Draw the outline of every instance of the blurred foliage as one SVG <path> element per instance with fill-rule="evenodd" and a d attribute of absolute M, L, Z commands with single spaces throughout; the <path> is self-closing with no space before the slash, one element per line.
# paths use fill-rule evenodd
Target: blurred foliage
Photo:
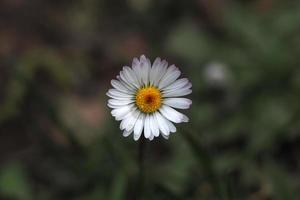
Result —
<path fill-rule="evenodd" d="M 119 129 L 119 124 L 113 120 L 106 105 L 105 93 L 109 87 L 109 82 L 125 64 L 129 66 L 133 57 L 145 54 L 154 60 L 157 55 L 176 64 L 193 83 L 193 107 L 186 113 L 190 118 L 190 123 L 179 125 L 178 131 L 167 140 L 160 138 L 145 144 L 144 187 L 138 199 L 185 199 L 297 199 L 300 194 L 300 158 L 300 105 L 300 73 L 298 56 L 300 52 L 300 2 L 294 1 L 257 0 L 253 1 L 203 0 L 187 1 L 155 0 L 99 1 L 94 0 L 56 1 L 45 0 L 39 1 L 5 0 L 0 2 L 0 138 L 0 199 L 23 200 L 63 200 L 134 199 L 141 188 L 138 184 L 139 171 L 138 144 L 130 138 L 123 138 Z"/>
<path fill-rule="evenodd" d="M 1 192 L 2 194 L 7 196 L 8 197 L 14 197 L 20 199 L 32 199 L 32 195 L 29 186 L 30 185 L 28 182 L 26 177 L 24 173 L 24 169 L 21 168 L 19 164 L 15 163 L 9 165 L 2 168 L 2 170 L 0 178 L 0 184 Z"/>

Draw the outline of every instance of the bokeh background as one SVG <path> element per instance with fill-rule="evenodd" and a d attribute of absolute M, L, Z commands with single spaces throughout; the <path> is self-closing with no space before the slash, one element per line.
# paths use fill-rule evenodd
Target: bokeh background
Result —
<path fill-rule="evenodd" d="M 0 0 L 0 199 L 7 200 L 100 200 L 143 199 L 147 200 L 238 199 L 260 200 L 269 199 L 297 199 L 300 195 L 300 59 L 300 1 L 258 0 L 193 0 L 178 1 L 172 0 L 29 0 Z M 143 53 L 153 61 L 157 56 L 167 59 L 170 64 L 176 64 L 193 84 L 193 92 L 189 97 L 194 101 L 191 109 L 185 112 L 190 118 L 190 122 L 178 125 L 178 131 L 167 140 L 159 138 L 145 145 L 143 174 L 144 184 L 140 185 L 139 178 L 138 143 L 131 138 L 123 138 L 118 123 L 111 116 L 106 104 L 107 98 L 105 94 L 110 86 L 110 82 L 124 65 L 130 65 L 133 57 L 139 57 Z"/>

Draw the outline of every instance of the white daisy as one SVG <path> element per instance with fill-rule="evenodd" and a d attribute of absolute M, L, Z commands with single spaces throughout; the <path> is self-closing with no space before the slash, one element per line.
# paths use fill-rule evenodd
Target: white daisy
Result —
<path fill-rule="evenodd" d="M 150 140 L 161 135 L 168 140 L 170 133 L 176 132 L 176 128 L 173 123 L 188 122 L 188 117 L 174 109 L 188 109 L 193 102 L 189 99 L 180 97 L 190 94 L 192 85 L 187 78 L 182 78 L 178 79 L 181 73 L 174 65 L 168 66 L 168 63 L 164 60 L 157 58 L 152 65 L 149 59 L 147 59 L 143 54 L 140 59 L 134 58 L 132 63 L 132 67 L 124 66 L 123 69 L 117 77 L 117 80 L 112 80 L 111 83 L 114 88 L 109 90 L 107 94 L 111 99 L 108 100 L 108 106 L 113 109 L 111 113 L 115 118 L 116 120 L 121 121 L 120 125 L 120 129 L 124 131 L 122 135 L 126 137 L 133 133 L 134 140 L 138 140 L 144 132 L 144 137 Z"/>

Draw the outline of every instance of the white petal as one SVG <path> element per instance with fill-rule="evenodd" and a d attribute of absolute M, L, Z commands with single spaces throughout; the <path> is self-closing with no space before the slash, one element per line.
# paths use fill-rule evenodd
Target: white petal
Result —
<path fill-rule="evenodd" d="M 168 124 L 165 122 L 165 118 L 158 112 L 157 112 L 154 114 L 158 123 L 158 126 L 163 136 L 168 136 L 170 131 L 169 128 Z"/>
<path fill-rule="evenodd" d="M 167 97 L 175 97 L 184 96 L 189 94 L 192 93 L 192 90 L 187 88 L 183 88 L 181 89 L 175 90 L 168 92 L 163 92 L 162 96 L 166 98 Z"/>
<path fill-rule="evenodd" d="M 134 140 L 137 141 L 140 137 L 143 130 L 144 124 L 144 114 L 140 114 L 135 124 L 134 129 Z"/>
<path fill-rule="evenodd" d="M 130 116 L 126 116 L 124 123 L 124 127 L 128 132 L 131 129 L 133 129 L 138 118 L 141 113 L 137 108 Z"/>
<path fill-rule="evenodd" d="M 127 124 L 128 118 L 125 117 L 121 122 L 119 127 L 120 127 L 121 130 L 124 130 L 125 129 Z"/>
<path fill-rule="evenodd" d="M 125 105 L 116 105 L 108 103 L 107 105 L 108 107 L 117 109 L 123 107 Z M 129 104 L 128 103 L 128 105 L 129 105 Z"/>
<path fill-rule="evenodd" d="M 139 58 L 134 57 L 136 58 L 133 58 L 132 65 L 132 67 L 136 67 L 139 66 L 140 62 L 138 59 Z"/>
<path fill-rule="evenodd" d="M 135 105 L 131 104 L 129 105 L 128 105 L 118 108 L 112 110 L 111 112 L 112 116 L 114 116 L 115 117 L 117 121 L 122 120 L 128 113 L 129 112 L 135 107 L 133 106 Z"/>
<path fill-rule="evenodd" d="M 135 91 L 136 89 L 136 87 L 130 83 L 127 83 L 127 81 L 125 79 L 123 71 L 122 72 L 121 70 L 120 75 L 117 76 L 117 79 L 129 90 Z M 123 74 L 121 78 L 121 72 Z"/>
<path fill-rule="evenodd" d="M 170 132 L 175 133 L 177 129 L 176 128 L 173 123 L 166 119 L 165 121 L 166 121 L 169 127 Z"/>
<path fill-rule="evenodd" d="M 150 71 L 149 79 L 150 85 L 154 85 L 154 82 L 158 75 L 159 71 L 159 67 L 161 63 L 161 59 L 159 57 L 157 58 L 156 58 L 154 62 Z"/>
<path fill-rule="evenodd" d="M 126 100 L 121 100 L 113 99 L 109 99 L 108 102 L 110 105 L 121 106 L 127 105 L 132 103 L 135 101 L 130 99 Z"/>
<path fill-rule="evenodd" d="M 112 105 L 108 103 L 107 106 L 110 108 L 114 109 L 115 108 L 119 108 L 123 106 L 118 106 Z"/>
<path fill-rule="evenodd" d="M 162 134 L 162 135 L 165 139 L 169 139 L 169 135 Z"/>
<path fill-rule="evenodd" d="M 120 81 L 116 80 L 111 80 L 111 83 L 114 88 L 120 91 L 125 93 L 132 94 L 134 93 L 134 90 L 130 89 L 132 90 L 130 90 L 123 85 Z"/>
<path fill-rule="evenodd" d="M 155 69 L 153 73 L 155 73 L 152 76 L 153 80 L 151 81 L 153 81 L 153 85 L 157 87 L 159 83 L 159 82 L 161 79 L 165 74 L 167 70 L 168 62 L 165 60 L 164 60 L 160 62 Z"/>
<path fill-rule="evenodd" d="M 192 83 L 190 82 L 187 83 L 183 86 L 177 89 L 190 89 L 192 87 Z M 171 92 L 172 90 L 172 89 L 170 90 Z M 175 89 L 173 89 L 173 90 L 174 90 Z"/>
<path fill-rule="evenodd" d="M 164 105 L 158 110 L 162 113 L 162 115 L 165 117 L 169 120 L 175 123 L 188 122 L 188 118 L 183 114 L 168 106 Z"/>
<path fill-rule="evenodd" d="M 165 93 L 172 92 L 180 90 L 189 89 L 193 86 L 192 85 L 189 81 L 187 82 L 184 83 L 186 84 L 182 84 L 179 86 L 178 84 L 177 87 L 174 87 L 170 89 L 163 89 L 164 94 Z"/>
<path fill-rule="evenodd" d="M 141 71 L 142 82 L 144 85 L 148 85 L 149 83 L 149 78 L 151 67 L 151 63 L 149 59 L 147 59 L 143 54 L 140 58 L 140 63 L 141 69 L 142 73 Z"/>
<path fill-rule="evenodd" d="M 128 137 L 133 131 L 133 129 L 132 129 L 128 131 L 125 129 L 123 132 L 123 136 L 126 137 Z"/>
<path fill-rule="evenodd" d="M 150 120 L 150 116 L 148 113 L 145 118 L 144 129 L 144 134 L 145 138 L 149 138 L 151 135 Z"/>
<path fill-rule="evenodd" d="M 107 94 L 112 96 L 112 98 L 116 97 L 125 98 L 132 98 L 133 96 L 132 94 L 128 94 L 123 92 L 118 91 L 120 90 L 113 89 L 109 89 L 108 93 Z"/>
<path fill-rule="evenodd" d="M 176 90 L 182 88 L 189 83 L 188 79 L 186 78 L 182 78 L 177 80 L 176 81 L 163 89 L 165 91 L 172 90 Z"/>
<path fill-rule="evenodd" d="M 158 123 L 155 116 L 154 115 L 150 115 L 150 126 L 152 134 L 156 137 L 160 136 L 159 135 L 159 130 Z"/>
<path fill-rule="evenodd" d="M 188 109 L 192 103 L 193 102 L 189 99 L 185 98 L 165 98 L 163 101 L 163 103 L 174 108 L 183 109 Z"/>
<path fill-rule="evenodd" d="M 134 81 L 133 80 L 130 76 L 130 74 L 128 78 L 128 75 L 129 73 L 127 69 L 124 71 L 124 67 L 122 71 L 120 71 L 120 79 L 124 81 L 122 82 L 124 82 L 129 86 L 134 89 L 137 89 L 138 88 Z"/>
<path fill-rule="evenodd" d="M 129 67 L 128 66 L 124 66 L 123 69 L 124 75 L 126 79 L 127 80 L 137 88 L 141 87 L 140 86 L 139 82 L 134 71 Z"/>
<path fill-rule="evenodd" d="M 106 95 L 114 99 L 121 100 L 128 100 L 133 99 L 134 96 L 130 97 L 122 97 L 114 95 L 110 94 L 112 93 L 107 92 Z"/>
<path fill-rule="evenodd" d="M 142 77 L 141 73 L 142 75 L 142 70 L 140 65 L 140 61 L 136 58 L 134 58 L 132 64 L 132 68 L 135 73 L 139 83 L 139 85 L 142 85 Z"/>
<path fill-rule="evenodd" d="M 141 112 L 136 109 L 138 108 L 132 108 L 130 112 L 126 114 L 124 118 L 121 122 L 120 124 L 120 128 L 121 130 L 126 129 L 127 129 L 128 132 L 131 129 L 133 129 L 135 121 L 136 121 L 138 117 L 138 113 Z M 133 122 L 133 126 L 132 124 Z"/>
<path fill-rule="evenodd" d="M 162 78 L 158 85 L 159 89 L 162 89 L 167 86 L 174 82 L 180 75 L 182 73 L 178 70 L 179 69 L 174 66 L 176 65 L 171 65 L 167 70 L 167 71 L 163 77 Z"/>
<path fill-rule="evenodd" d="M 154 135 L 152 133 L 151 136 L 150 135 L 149 139 L 151 142 L 154 138 Z"/>

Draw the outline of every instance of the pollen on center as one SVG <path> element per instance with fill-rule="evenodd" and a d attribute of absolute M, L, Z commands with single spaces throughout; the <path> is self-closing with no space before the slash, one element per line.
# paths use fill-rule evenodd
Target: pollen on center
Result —
<path fill-rule="evenodd" d="M 161 92 L 156 87 L 150 86 L 148 87 L 144 87 L 138 90 L 136 94 L 136 104 L 137 106 L 142 112 L 147 113 L 152 113 L 158 110 L 161 106 L 162 99 Z"/>

